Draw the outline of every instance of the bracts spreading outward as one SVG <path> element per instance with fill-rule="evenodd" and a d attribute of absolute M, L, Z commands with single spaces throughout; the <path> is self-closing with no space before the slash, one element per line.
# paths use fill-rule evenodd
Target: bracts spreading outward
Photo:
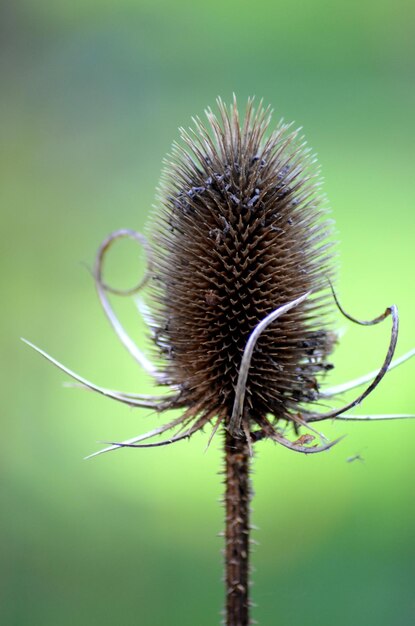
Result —
<path fill-rule="evenodd" d="M 147 396 L 102 388 L 79 376 L 30 343 L 39 352 L 77 381 L 76 385 L 96 391 L 122 403 L 163 412 L 170 409 L 181 409 L 181 416 L 149 432 L 123 442 L 113 442 L 92 456 L 125 447 L 157 447 L 177 442 L 212 424 L 209 443 L 219 429 L 224 431 L 225 443 L 226 575 L 226 625 L 239 626 L 249 625 L 249 511 L 251 495 L 249 476 L 250 458 L 257 441 L 268 438 L 290 449 L 305 454 L 323 452 L 336 444 L 314 429 L 314 423 L 328 419 L 355 421 L 414 417 L 406 414 L 358 415 L 349 412 L 373 391 L 387 371 L 415 355 L 415 349 L 393 362 L 398 333 L 398 312 L 394 304 L 372 321 L 362 322 L 345 313 L 333 290 L 334 269 L 332 226 L 320 190 L 320 179 L 316 161 L 298 131 L 281 122 L 267 137 L 271 111 L 249 102 L 242 122 L 235 100 L 229 109 L 218 99 L 219 117 L 207 110 L 207 127 L 197 118 L 191 131 L 181 130 L 182 143 L 175 145 L 166 163 L 159 192 L 159 207 L 152 229 L 150 241 L 136 231 L 122 230 L 113 233 L 99 248 L 94 274 L 98 295 L 108 319 L 127 350 L 158 385 L 169 388 L 163 395 Z M 371 326 L 391 317 L 392 327 L 386 355 L 379 370 L 339 386 L 322 390 L 321 381 L 326 371 L 332 368 L 329 358 L 337 338 L 329 323 L 334 304 L 350 321 Z M 144 281 L 128 292 L 120 292 L 104 283 L 102 267 L 106 253 L 115 240 L 126 236 L 137 240 L 146 250 L 148 265 Z M 108 294 L 130 295 L 147 285 L 148 301 L 136 300 L 151 332 L 157 367 L 150 361 L 128 336 L 111 307 Z M 318 406 L 361 386 L 364 390 L 342 406 L 323 411 Z M 293 438 L 287 435 L 285 425 L 292 425 Z M 147 441 L 159 435 L 166 435 L 161 441 Z"/>

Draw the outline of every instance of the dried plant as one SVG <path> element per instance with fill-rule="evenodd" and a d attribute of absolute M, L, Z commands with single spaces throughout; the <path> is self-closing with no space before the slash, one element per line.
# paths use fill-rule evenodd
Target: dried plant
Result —
<path fill-rule="evenodd" d="M 207 109 L 208 128 L 197 118 L 191 131 L 181 130 L 182 143 L 176 144 L 165 166 L 159 196 L 159 210 L 152 228 L 152 239 L 150 243 L 139 233 L 125 229 L 112 234 L 99 248 L 94 275 L 102 306 L 122 343 L 157 384 L 168 388 L 167 394 L 147 396 L 100 388 L 73 372 L 36 347 L 38 351 L 82 385 L 130 406 L 150 408 L 159 412 L 180 408 L 181 416 L 141 436 L 110 445 L 92 456 L 124 447 L 157 447 L 177 442 L 212 424 L 209 442 L 220 428 L 224 433 L 226 530 L 225 535 L 226 625 L 233 626 L 249 625 L 249 509 L 251 495 L 249 469 L 253 446 L 266 437 L 296 452 L 307 454 L 326 451 L 339 440 L 330 442 L 312 426 L 317 422 L 333 418 L 350 421 L 414 417 L 409 415 L 357 415 L 348 413 L 376 388 L 386 372 L 414 355 L 414 350 L 392 362 L 398 334 L 398 314 L 395 306 L 388 307 L 383 314 L 368 323 L 357 320 L 344 312 L 333 290 L 334 268 L 332 227 L 321 191 L 317 163 L 298 131 L 281 122 L 266 139 L 271 112 L 249 101 L 241 124 L 235 99 L 229 109 L 218 99 L 219 118 Z M 327 361 L 337 339 L 330 326 L 333 303 L 351 321 L 372 326 L 391 316 L 392 326 L 387 353 L 379 370 L 347 383 L 323 390 L 319 387 L 325 372 L 333 366 Z M 142 283 L 129 292 L 118 292 L 103 282 L 102 268 L 104 257 L 113 242 L 122 237 L 134 238 L 147 250 L 148 270 Z M 148 283 L 149 306 L 139 299 L 139 307 L 151 331 L 158 367 L 152 364 L 130 338 L 111 309 L 108 292 L 130 295 Z M 321 411 L 318 406 L 364 384 L 364 391 L 342 406 Z M 166 440 L 147 442 L 150 438 L 170 432 Z M 292 426 L 292 436 L 287 435 L 287 425 Z"/>

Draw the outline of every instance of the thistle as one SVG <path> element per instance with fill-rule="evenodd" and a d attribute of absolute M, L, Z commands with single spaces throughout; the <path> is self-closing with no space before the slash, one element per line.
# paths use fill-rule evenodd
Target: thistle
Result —
<path fill-rule="evenodd" d="M 313 427 L 316 422 L 333 418 L 350 421 L 414 417 L 409 415 L 357 415 L 348 413 L 373 391 L 387 371 L 414 355 L 414 350 L 392 362 L 398 334 L 398 312 L 394 304 L 370 322 L 358 321 L 343 310 L 332 287 L 335 274 L 332 227 L 321 191 L 317 162 L 297 130 L 282 122 L 266 137 L 272 112 L 249 102 L 241 123 L 235 98 L 229 109 L 218 99 L 219 117 L 207 109 L 207 127 L 196 117 L 193 130 L 181 130 L 181 143 L 174 144 L 171 156 L 166 161 L 159 193 L 159 206 L 149 242 L 139 233 L 125 229 L 112 234 L 99 248 L 94 274 L 96 285 L 103 308 L 123 344 L 158 385 L 169 388 L 162 396 L 147 396 L 110 390 L 97 386 L 71 371 L 41 350 L 37 350 L 82 385 L 130 406 L 150 408 L 160 412 L 179 408 L 181 416 L 145 434 L 123 442 L 113 442 L 92 456 L 125 447 L 137 448 L 163 446 L 185 439 L 212 424 L 209 442 L 220 429 L 224 435 L 226 528 L 225 539 L 226 622 L 228 626 L 249 625 L 249 516 L 251 493 L 249 470 L 254 447 L 259 440 L 270 439 L 294 451 L 306 454 L 324 452 L 340 440 L 329 441 Z M 103 283 L 102 262 L 112 243 L 122 237 L 134 238 L 147 249 L 148 269 L 143 281 L 129 295 L 148 284 L 148 301 L 137 301 L 151 332 L 157 366 L 148 360 L 127 334 L 111 308 L 108 293 L 122 293 Z M 330 325 L 334 304 L 350 321 L 369 326 L 391 317 L 391 335 L 385 358 L 378 371 L 324 391 L 321 387 L 325 372 L 333 367 L 329 359 L 337 338 Z M 365 385 L 355 399 L 339 407 L 323 411 L 318 407 L 345 392 Z M 160 441 L 147 440 L 170 433 Z"/>

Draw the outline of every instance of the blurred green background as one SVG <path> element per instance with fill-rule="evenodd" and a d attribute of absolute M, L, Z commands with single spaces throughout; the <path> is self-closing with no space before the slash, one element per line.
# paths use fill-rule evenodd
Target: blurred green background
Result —
<path fill-rule="evenodd" d="M 281 117 L 301 125 L 320 159 L 340 239 L 339 292 L 347 309 L 368 320 L 396 301 L 402 314 L 398 355 L 415 345 L 414 312 L 414 139 L 414 4 L 405 0 L 349 3 L 245 1 L 211 2 L 128 0 L 11 0 L 0 3 L 0 157 L 2 314 L 1 333 L 2 383 L 0 553 L 0 622 L 8 626 L 93 624 L 209 626 L 219 623 L 222 604 L 220 531 L 222 526 L 220 436 L 205 455 L 206 434 L 175 446 L 153 450 L 126 450 L 85 462 L 82 457 L 98 448 L 98 440 L 119 440 L 143 432 L 158 419 L 85 392 L 61 387 L 66 377 L 18 341 L 24 335 L 85 376 L 110 387 L 150 393 L 150 383 L 118 343 L 99 307 L 89 271 L 98 245 L 109 232 L 124 226 L 141 230 L 148 221 L 161 166 L 180 125 L 185 126 L 220 94 L 228 102 L 235 91 L 241 104 L 252 94 L 275 107 L 275 123 Z M 259 528 L 254 555 L 254 617 L 263 625 L 407 625 L 415 623 L 414 569 L 415 545 L 414 453 L 415 423 L 342 424 L 323 427 L 330 438 L 347 432 L 348 437 L 328 453 L 306 458 L 266 442 L 258 447 L 253 478 L 256 493 L 253 520 Z M 334 357 L 336 367 L 327 382 L 341 382 L 375 368 L 383 358 L 389 336 L 389 323 L 382 328 L 354 328 L 338 316 L 337 327 L 347 329 Z M 364 412 L 415 412 L 414 362 L 391 373 L 364 405 Z M 107 276 L 120 287 L 134 284 L 143 262 L 132 242 L 120 242 L 110 255 Z M 143 325 L 131 302 L 116 302 L 121 317 L 141 345 L 145 340 Z M 358 453 L 366 462 L 347 463 L 347 458 Z"/>

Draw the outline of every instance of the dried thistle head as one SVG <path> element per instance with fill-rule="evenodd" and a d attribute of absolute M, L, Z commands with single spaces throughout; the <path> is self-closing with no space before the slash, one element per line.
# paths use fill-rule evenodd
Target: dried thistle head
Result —
<path fill-rule="evenodd" d="M 388 307 L 382 315 L 369 322 L 359 322 L 343 311 L 331 287 L 335 267 L 332 250 L 332 228 L 321 192 L 317 163 L 298 131 L 281 122 L 267 137 L 271 116 L 269 108 L 255 110 L 250 100 L 241 123 L 235 99 L 229 109 L 218 99 L 219 117 L 208 108 L 206 126 L 197 118 L 191 131 L 181 130 L 181 143 L 174 144 L 171 156 L 166 161 L 159 193 L 159 208 L 152 229 L 151 246 L 141 234 L 126 229 L 112 234 L 100 247 L 95 270 L 96 286 L 105 311 L 124 345 L 159 385 L 169 386 L 170 392 L 159 397 L 111 391 L 95 385 L 50 359 L 82 384 L 123 403 L 162 411 L 172 408 L 183 409 L 180 417 L 144 435 L 108 447 L 105 451 L 123 446 L 140 447 L 163 445 L 184 439 L 216 419 L 212 436 L 221 424 L 235 437 L 247 438 L 249 445 L 266 436 L 292 449 L 306 453 L 324 451 L 336 442 L 314 443 L 316 433 L 310 423 L 330 418 L 353 419 L 393 418 L 406 416 L 352 416 L 344 412 L 356 406 L 375 388 L 388 369 L 414 355 L 414 350 L 391 364 L 399 327 L 396 306 Z M 155 367 L 129 338 L 110 306 L 108 292 L 120 293 L 103 283 L 102 264 L 106 251 L 117 238 L 131 236 L 146 247 L 149 263 L 148 272 L 140 287 L 150 278 L 150 308 L 140 301 L 139 306 L 150 327 L 160 367 Z M 375 324 L 392 315 L 392 332 L 387 354 L 379 371 L 323 392 L 320 387 L 325 372 L 332 367 L 328 360 L 336 337 L 330 329 L 330 311 L 334 303 L 348 319 L 366 325 Z M 316 412 L 317 403 L 365 383 L 370 383 L 358 397 L 342 407 L 321 413 Z M 315 434 L 305 433 L 292 443 L 279 428 L 280 421 L 292 424 L 297 437 L 300 426 Z M 176 427 L 180 430 L 164 442 L 138 443 Z"/>
<path fill-rule="evenodd" d="M 332 232 L 319 188 L 319 176 L 315 161 L 297 131 L 282 123 L 266 138 L 270 117 L 269 109 L 254 110 L 251 100 L 241 124 L 235 100 L 229 109 L 219 100 L 219 117 L 207 110 L 208 127 L 195 118 L 193 131 L 181 131 L 182 142 L 175 145 L 164 170 L 157 216 L 152 228 L 151 246 L 140 233 L 124 230 L 113 233 L 99 248 L 94 275 L 99 298 L 112 326 L 129 352 L 157 383 L 170 389 L 161 396 L 147 396 L 100 388 L 65 367 L 41 350 L 37 350 L 85 387 L 131 406 L 151 408 L 160 413 L 168 409 L 180 409 L 179 417 L 151 431 L 120 443 L 115 443 L 91 456 L 123 447 L 151 447 L 165 445 L 187 438 L 213 421 L 209 443 L 221 424 L 225 430 L 225 572 L 226 624 L 250 625 L 249 576 L 250 499 L 249 458 L 254 442 L 267 437 L 297 452 L 314 453 L 329 449 L 336 441 L 330 442 L 313 428 L 313 423 L 330 418 L 351 420 L 414 417 L 407 415 L 357 416 L 346 413 L 361 402 L 377 385 L 388 370 L 414 355 L 414 350 L 392 363 L 398 332 L 398 316 L 396 306 L 388 307 L 382 315 L 368 322 L 360 322 L 345 312 L 339 303 L 332 286 L 333 273 Z M 153 365 L 129 337 L 111 308 L 108 293 L 119 293 L 103 281 L 102 266 L 107 249 L 120 237 L 132 237 L 146 248 L 149 268 L 142 282 L 125 296 L 143 287 L 150 278 L 150 308 L 139 299 L 139 307 L 151 330 L 158 366 Z M 390 344 L 380 370 L 329 390 L 320 387 L 336 337 L 329 327 L 332 303 L 350 320 L 367 326 L 392 317 Z M 353 400 L 340 407 L 318 413 L 318 404 L 369 382 L 366 388 Z M 296 439 L 290 440 L 280 426 L 291 425 Z M 145 441 L 173 430 L 164 440 L 150 443 Z"/>
<path fill-rule="evenodd" d="M 155 227 L 153 299 L 156 310 L 155 340 L 166 360 L 165 376 L 180 389 L 183 404 L 198 414 L 218 415 L 227 426 L 232 414 L 242 357 L 250 335 L 265 316 L 282 306 L 309 293 L 309 297 L 269 325 L 258 339 L 251 361 L 245 389 L 243 423 L 246 429 L 269 414 L 278 419 L 291 420 L 303 403 L 316 400 L 318 396 L 318 377 L 328 368 L 327 357 L 333 346 L 333 334 L 327 330 L 326 312 L 333 299 L 328 297 L 328 280 L 333 274 L 330 236 L 331 228 L 319 190 L 319 175 L 315 160 L 298 133 L 282 122 L 266 141 L 264 137 L 270 122 L 270 111 L 259 108 L 255 113 L 250 101 L 241 127 L 235 101 L 229 112 L 219 100 L 220 119 L 208 110 L 209 129 L 196 118 L 194 132 L 180 131 L 184 145 L 176 144 L 164 170 L 160 195 L 161 209 Z"/>

